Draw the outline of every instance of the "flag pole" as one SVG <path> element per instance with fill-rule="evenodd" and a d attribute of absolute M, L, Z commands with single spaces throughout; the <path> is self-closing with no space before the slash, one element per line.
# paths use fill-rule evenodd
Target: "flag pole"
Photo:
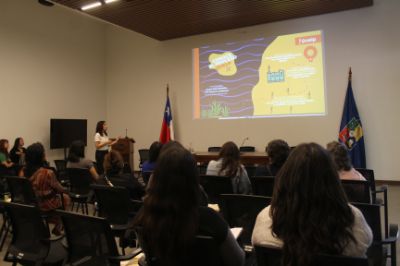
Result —
<path fill-rule="evenodd" d="M 167 83 L 166 89 L 167 93 L 167 97 L 169 97 L 169 84 Z"/>
<path fill-rule="evenodd" d="M 349 74 L 348 79 L 350 81 L 352 81 L 352 71 L 350 66 L 349 70 Z"/>

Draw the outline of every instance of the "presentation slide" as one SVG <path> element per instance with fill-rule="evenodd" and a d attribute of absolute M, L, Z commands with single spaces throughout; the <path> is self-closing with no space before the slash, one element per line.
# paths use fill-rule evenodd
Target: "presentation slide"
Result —
<path fill-rule="evenodd" d="M 308 116 L 325 114 L 325 91 L 324 70 L 323 37 L 322 31 L 312 31 L 268 38 L 260 38 L 248 41 L 232 42 L 216 45 L 209 45 L 193 49 L 193 58 L 194 118 L 214 118 L 225 119 L 271 117 L 284 116 Z"/>

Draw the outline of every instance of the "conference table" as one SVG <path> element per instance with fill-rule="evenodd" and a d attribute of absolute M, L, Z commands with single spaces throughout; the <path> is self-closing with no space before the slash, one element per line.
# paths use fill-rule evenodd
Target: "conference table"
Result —
<path fill-rule="evenodd" d="M 241 163 L 244 165 L 267 164 L 269 160 L 269 158 L 266 152 L 241 152 L 240 155 Z M 194 152 L 193 154 L 198 164 L 208 164 L 209 161 L 218 159 L 218 152 Z"/>

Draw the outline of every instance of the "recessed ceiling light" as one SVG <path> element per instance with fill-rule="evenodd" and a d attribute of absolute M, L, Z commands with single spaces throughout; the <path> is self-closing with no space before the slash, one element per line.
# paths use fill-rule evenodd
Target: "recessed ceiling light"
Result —
<path fill-rule="evenodd" d="M 107 4 L 119 1 L 120 0 L 105 0 L 106 5 Z"/>
<path fill-rule="evenodd" d="M 84 11 L 98 7 L 102 5 L 102 3 L 100 2 L 93 2 L 95 3 L 88 4 L 81 7 L 81 10 Z"/>

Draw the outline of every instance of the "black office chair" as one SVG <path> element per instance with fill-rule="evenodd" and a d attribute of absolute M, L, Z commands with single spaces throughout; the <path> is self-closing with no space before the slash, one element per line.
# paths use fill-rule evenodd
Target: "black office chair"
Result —
<path fill-rule="evenodd" d="M 140 149 L 138 150 L 139 154 L 139 168 L 141 169 L 144 162 L 149 160 L 149 149 Z"/>
<path fill-rule="evenodd" d="M 15 177 L 8 176 L 10 177 L 6 177 L 6 179 L 10 193 L 11 193 L 11 198 L 12 202 L 17 203 L 36 206 L 38 205 L 38 201 L 35 193 L 33 189 L 32 184 L 29 179 L 22 177 Z"/>
<path fill-rule="evenodd" d="M 341 183 L 349 201 L 352 202 L 368 203 L 372 203 L 371 200 L 371 193 L 370 184 L 368 181 L 360 180 L 341 180 Z"/>
<path fill-rule="evenodd" d="M 134 241 L 137 239 L 134 235 L 133 224 L 133 220 L 143 203 L 142 201 L 135 201 L 130 199 L 129 191 L 123 187 L 113 187 L 98 185 L 91 185 L 92 188 L 95 194 L 98 205 L 98 210 L 99 216 L 107 219 L 111 226 L 114 236 L 119 238 L 120 245 L 124 254 L 124 249 Z"/>
<path fill-rule="evenodd" d="M 385 229 L 385 235 L 389 234 L 388 233 L 389 228 L 388 213 L 388 197 L 387 186 L 381 186 L 378 188 L 376 187 L 374 171 L 375 170 L 363 168 L 356 168 L 356 170 L 360 172 L 366 179 L 368 181 L 369 181 L 371 192 L 371 199 L 373 204 L 379 204 L 383 206 L 384 208 L 384 215 L 385 221 L 384 225 Z"/>
<path fill-rule="evenodd" d="M 240 152 L 255 152 L 255 147 L 253 146 L 241 146 L 239 149 Z"/>
<path fill-rule="evenodd" d="M 181 256 L 179 260 L 175 265 L 178 266 L 184 266 L 188 265 L 193 266 L 224 266 L 223 262 L 219 252 L 219 248 L 217 244 L 211 236 L 197 235 L 194 244 L 186 249 L 185 253 L 180 254 Z M 141 264 L 139 260 L 139 266 L 159 266 L 163 265 L 162 262 L 153 255 L 151 253 L 143 241 L 143 234 L 141 228 L 136 227 L 136 229 L 139 240 L 139 244 L 144 252 L 146 257 L 146 264 Z"/>
<path fill-rule="evenodd" d="M 41 211 L 35 206 L 25 205 L 14 203 L 10 203 L 2 202 L 11 221 L 13 235 L 11 243 L 5 255 L 4 260 L 8 262 L 12 262 L 14 266 L 17 263 L 24 265 L 62 265 L 66 259 L 66 252 L 61 242 L 61 238 L 54 239 L 50 239 L 50 233 L 41 215 Z"/>
<path fill-rule="evenodd" d="M 71 168 L 67 168 L 66 170 L 70 183 L 69 191 L 69 195 L 71 199 L 72 204 L 71 205 L 71 210 L 73 210 L 76 203 L 76 211 L 79 211 L 79 208 L 81 208 L 82 212 L 88 214 L 88 202 L 92 194 L 90 186 L 93 180 L 92 176 L 89 170 L 87 169 Z"/>
<path fill-rule="evenodd" d="M 254 165 L 245 165 L 245 167 L 247 174 L 249 178 L 255 176 L 256 171 L 257 167 Z"/>
<path fill-rule="evenodd" d="M 398 239 L 399 235 L 398 224 L 390 224 L 388 232 L 383 235 L 381 229 L 381 216 L 380 209 L 382 206 L 377 204 L 355 203 L 351 203 L 361 211 L 363 215 L 371 229 L 373 234 L 373 242 L 368 251 L 368 257 L 371 262 L 370 265 L 386 265 L 386 259 L 389 258 L 391 259 L 391 265 L 393 266 L 397 265 L 396 248 L 396 243 Z M 387 249 L 388 245 L 390 248 L 390 254 Z"/>
<path fill-rule="evenodd" d="M 220 152 L 222 148 L 223 147 L 217 146 L 210 146 L 212 147 L 208 147 L 208 152 Z"/>
<path fill-rule="evenodd" d="M 56 172 L 57 178 L 62 185 L 64 186 L 68 186 L 69 184 L 69 182 L 66 170 L 67 161 L 65 160 L 54 160 L 54 161 L 56 168 Z"/>
<path fill-rule="evenodd" d="M 311 262 L 310 266 L 368 266 L 368 260 L 365 258 L 344 256 L 338 255 L 329 255 L 321 254 L 316 256 L 312 262 Z M 282 266 L 282 250 L 278 248 L 268 247 L 262 247 L 257 245 L 253 248 L 255 248 L 257 260 L 257 266 Z"/>
<path fill-rule="evenodd" d="M 220 201 L 220 195 L 223 194 L 233 194 L 233 190 L 231 178 L 229 177 L 221 176 L 205 175 L 201 175 L 200 178 L 200 183 L 204 189 L 208 197 L 209 203 L 214 204 L 218 204 Z"/>
<path fill-rule="evenodd" d="M 264 208 L 270 204 L 272 198 L 260 196 L 245 195 L 231 194 L 223 194 L 219 197 L 221 197 L 220 209 L 225 219 L 228 223 L 230 227 L 242 227 L 243 230 L 238 240 L 239 240 L 245 251 L 250 252 L 252 251 L 251 237 L 257 216 Z"/>
<path fill-rule="evenodd" d="M 83 215 L 76 213 L 61 211 L 56 212 L 61 216 L 65 229 L 66 237 L 68 245 L 68 261 L 71 265 L 92 266 L 94 265 L 99 266 L 119 266 L 121 261 L 125 261 L 130 260 L 142 252 L 141 249 L 135 249 L 132 253 L 125 255 L 120 255 L 110 225 L 107 220 L 103 218 Z"/>
<path fill-rule="evenodd" d="M 272 197 L 274 185 L 275 183 L 275 177 L 273 176 L 251 176 L 250 179 L 252 186 L 252 190 L 254 195 L 264 196 L 268 197 Z"/>

